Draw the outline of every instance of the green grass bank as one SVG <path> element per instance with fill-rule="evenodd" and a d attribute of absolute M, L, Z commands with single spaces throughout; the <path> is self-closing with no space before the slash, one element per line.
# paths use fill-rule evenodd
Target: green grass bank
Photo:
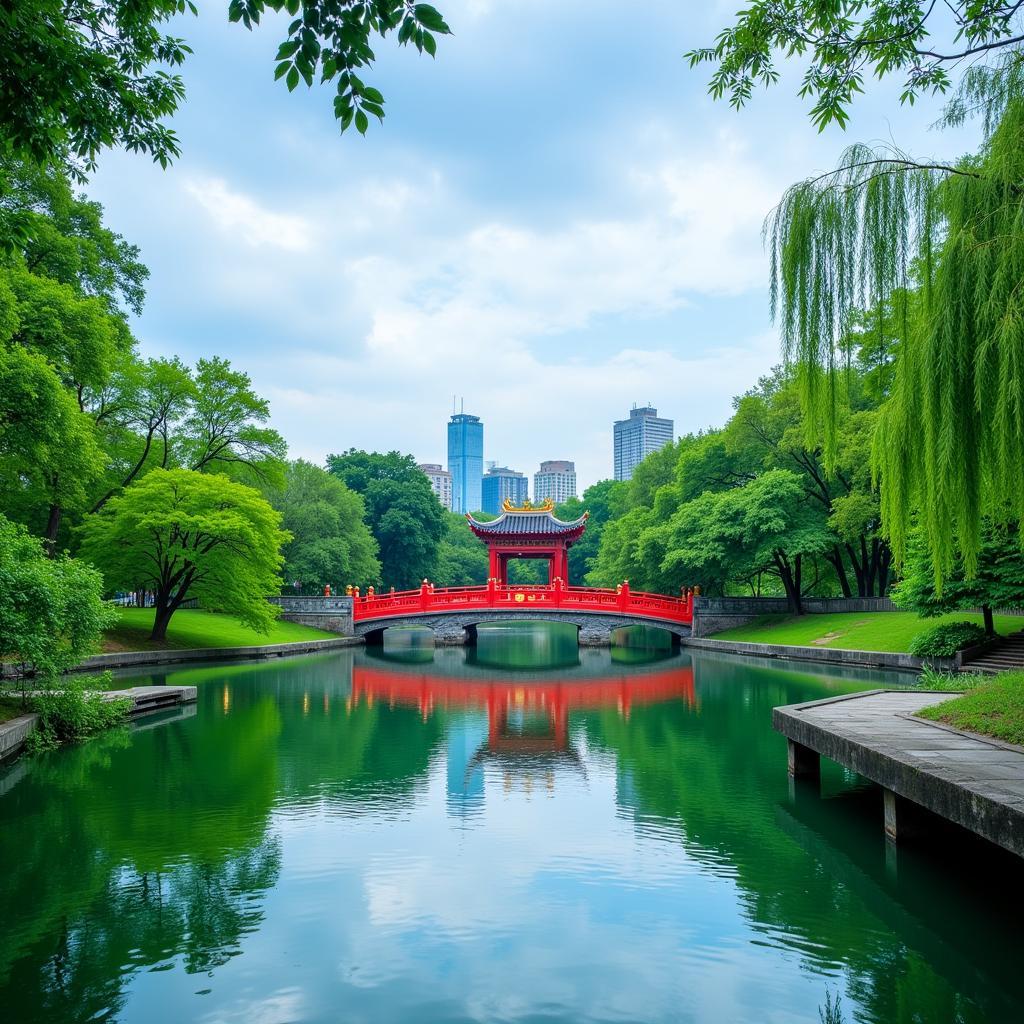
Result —
<path fill-rule="evenodd" d="M 970 689 L 962 696 L 917 712 L 919 716 L 964 730 L 985 735 L 1014 744 L 1024 745 L 1024 671 L 1014 671 L 1001 674 Z"/>
<path fill-rule="evenodd" d="M 904 653 L 909 651 L 910 643 L 916 634 L 939 624 L 965 620 L 982 624 L 981 614 L 954 613 L 925 620 L 913 612 L 845 612 L 797 616 L 779 615 L 765 616 L 752 623 L 715 634 L 711 637 L 716 640 L 787 645 L 842 648 L 879 652 Z M 997 632 L 1004 635 L 1024 629 L 1024 616 L 997 616 L 994 621 Z"/>
<path fill-rule="evenodd" d="M 186 649 L 265 645 L 334 638 L 335 635 L 310 627 L 280 620 L 274 623 L 269 634 L 259 633 L 228 616 L 198 609 L 185 609 L 177 611 L 172 618 L 164 641 L 155 644 L 149 637 L 155 614 L 153 609 L 129 608 L 121 610 L 118 623 L 104 634 L 103 652 Z"/>

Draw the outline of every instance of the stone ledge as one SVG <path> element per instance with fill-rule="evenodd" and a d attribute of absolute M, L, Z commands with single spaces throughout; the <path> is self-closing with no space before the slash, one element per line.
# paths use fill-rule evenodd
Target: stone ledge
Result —
<path fill-rule="evenodd" d="M 877 652 L 840 648 L 815 647 L 691 638 L 682 640 L 686 647 L 744 655 L 809 661 L 822 663 L 919 672 L 926 664 L 940 670 L 955 671 L 958 666 L 955 658 L 936 658 L 922 659 L 906 653 L 896 652 Z"/>
<path fill-rule="evenodd" d="M 196 686 L 140 686 L 118 691 L 103 691 L 103 699 L 109 701 L 128 697 L 133 703 L 128 715 L 135 717 L 195 703 L 198 691 Z M 38 713 L 30 713 L 0 724 L 0 763 L 9 760 L 20 752 L 29 736 L 36 728 L 39 718 Z"/>
<path fill-rule="evenodd" d="M 191 662 L 256 659 L 292 656 L 329 650 L 363 644 L 360 637 L 337 637 L 323 640 L 313 640 L 291 643 L 238 647 L 119 652 L 93 656 L 86 659 L 72 671 L 77 672 L 101 672 L 109 669 L 153 665 L 164 665 Z"/>
<path fill-rule="evenodd" d="M 952 692 L 872 690 L 772 709 L 772 727 L 796 744 L 857 772 L 890 792 L 955 823 L 1024 858 L 1024 803 L 1018 796 L 1024 777 L 1024 752 L 996 741 L 949 727 L 935 729 L 936 723 L 912 717 L 914 711 L 960 695 Z M 827 714 L 835 706 L 835 715 Z"/>

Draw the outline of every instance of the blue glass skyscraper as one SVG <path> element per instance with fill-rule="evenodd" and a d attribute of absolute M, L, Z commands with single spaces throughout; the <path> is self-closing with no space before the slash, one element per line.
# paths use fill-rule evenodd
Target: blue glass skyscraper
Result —
<path fill-rule="evenodd" d="M 482 511 L 483 447 L 483 425 L 479 417 L 463 413 L 453 414 L 448 425 L 448 469 L 452 476 L 452 510 L 461 513 Z"/>

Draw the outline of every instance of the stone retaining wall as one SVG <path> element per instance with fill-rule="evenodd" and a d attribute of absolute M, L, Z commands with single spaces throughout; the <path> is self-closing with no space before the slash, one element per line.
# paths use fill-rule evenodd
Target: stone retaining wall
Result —
<path fill-rule="evenodd" d="M 755 643 L 696 638 L 684 641 L 686 646 L 705 650 L 777 659 L 799 660 L 833 664 L 919 672 L 927 664 L 936 669 L 944 671 L 956 671 L 959 667 L 958 659 L 937 657 L 924 659 L 900 652 L 876 652 L 837 648 Z"/>
<path fill-rule="evenodd" d="M 763 615 L 791 613 L 786 598 L 710 597 L 702 596 L 695 599 L 694 608 L 693 637 L 706 637 L 721 631 L 746 625 Z M 889 612 L 898 610 L 889 598 L 804 598 L 802 604 L 804 612 L 810 614 L 822 614 L 846 612 Z"/>
<path fill-rule="evenodd" d="M 268 600 L 282 609 L 281 619 L 347 637 L 353 636 L 353 602 L 351 597 L 342 595 L 327 597 L 291 597 L 287 596 L 273 597 Z"/>

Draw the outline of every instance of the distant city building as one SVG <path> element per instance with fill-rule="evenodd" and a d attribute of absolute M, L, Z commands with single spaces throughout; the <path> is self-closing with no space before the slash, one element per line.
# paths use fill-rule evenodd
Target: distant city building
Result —
<path fill-rule="evenodd" d="M 479 417 L 463 413 L 452 414 L 448 427 L 448 467 L 452 480 L 452 511 L 462 513 L 482 510 L 483 442 L 483 424 Z"/>
<path fill-rule="evenodd" d="M 614 421 L 614 478 L 621 481 L 631 479 L 635 467 L 649 454 L 672 442 L 674 437 L 674 424 L 672 420 L 658 417 L 656 409 L 651 407 L 633 407 L 627 420 Z"/>
<path fill-rule="evenodd" d="M 482 480 L 482 511 L 492 514 L 500 514 L 503 502 L 507 499 L 516 505 L 521 505 L 528 499 L 528 480 L 523 473 L 504 467 L 497 467 L 492 462 Z"/>
<path fill-rule="evenodd" d="M 418 467 L 427 477 L 435 494 L 444 508 L 448 510 L 452 510 L 452 474 L 439 464 L 423 463 Z"/>
<path fill-rule="evenodd" d="M 574 462 L 559 460 L 541 462 L 538 472 L 534 474 L 534 501 L 538 502 L 548 499 L 553 500 L 556 505 L 576 496 L 576 475 Z"/>

